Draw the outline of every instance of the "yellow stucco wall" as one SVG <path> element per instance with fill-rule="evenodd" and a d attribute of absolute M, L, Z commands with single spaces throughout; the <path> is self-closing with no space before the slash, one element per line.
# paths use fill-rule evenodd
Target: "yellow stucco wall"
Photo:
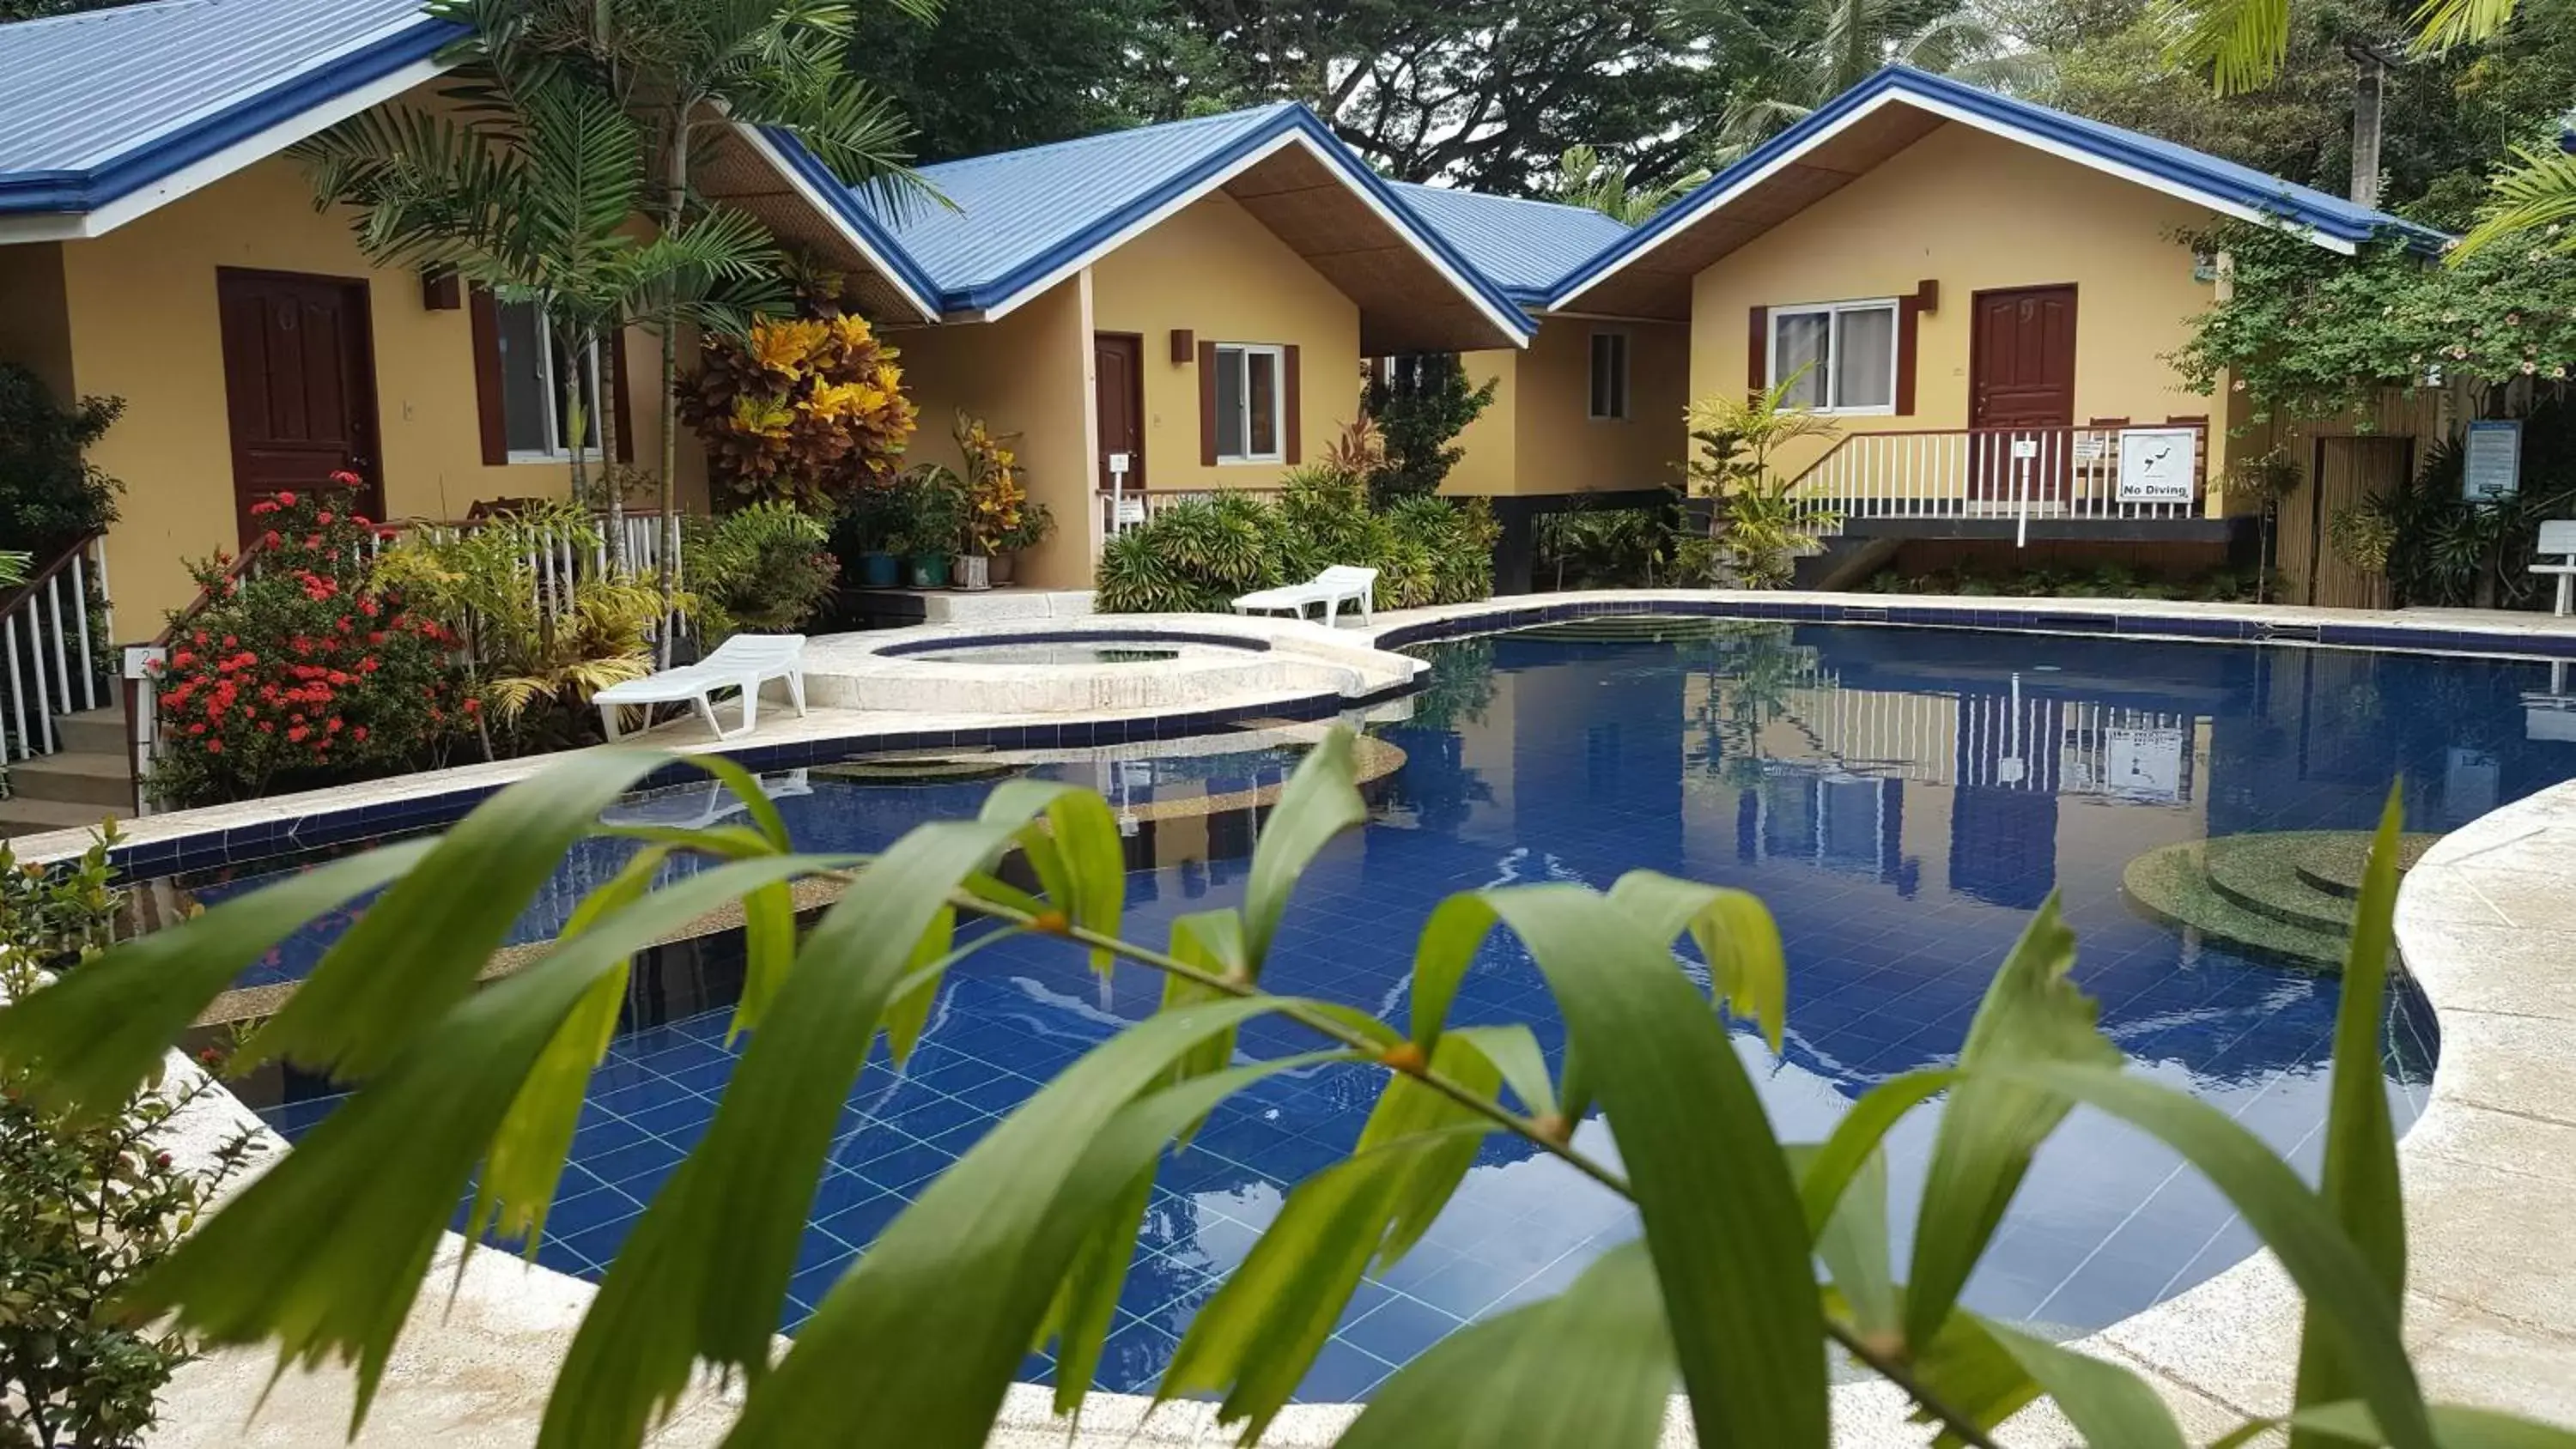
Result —
<path fill-rule="evenodd" d="M 1302 458 L 1315 461 L 1357 411 L 1361 385 L 1358 306 L 1239 205 L 1221 193 L 1203 198 L 1100 259 L 1093 267 L 1093 326 L 1097 331 L 1140 333 L 1144 338 L 1145 448 L 1149 488 L 1274 487 L 1286 465 L 1279 463 L 1202 464 L 1197 365 L 1171 362 L 1169 333 L 1186 328 L 1201 342 L 1295 345 L 1300 348 Z"/>
<path fill-rule="evenodd" d="M 1053 588 L 1088 588 L 1099 519 L 1093 496 L 1089 409 L 1089 351 L 1085 277 L 1077 275 L 994 322 L 889 331 L 888 338 L 900 349 L 906 387 L 919 409 L 920 426 L 907 455 L 911 460 L 963 467 L 952 429 L 960 407 L 983 418 L 994 431 L 1013 435 L 1030 495 L 1052 509 L 1057 530 L 1045 543 L 1021 556 L 1017 578 L 1022 585 Z"/>
<path fill-rule="evenodd" d="M 1749 308 L 1905 295 L 1926 278 L 1939 281 L 1940 308 L 1920 321 L 1915 412 L 1909 416 L 1850 416 L 1836 419 L 1846 432 L 1968 427 L 1972 297 L 1976 291 L 2070 283 L 2077 287 L 2075 423 L 2113 415 L 2143 422 L 2214 411 L 2213 400 L 2188 391 L 2165 358 L 2185 341 L 2186 319 L 2210 304 L 2212 286 L 2194 279 L 2192 256 L 2174 234 L 2212 221 L 2206 209 L 1952 122 L 1703 271 L 1694 279 L 1690 397 L 1746 391 Z M 1794 473 L 1826 446 L 1819 442 L 1779 456 Z M 2222 427 L 2208 459 L 2214 476 L 2225 453 Z"/>
<path fill-rule="evenodd" d="M 365 280 L 369 287 L 385 503 L 390 517 L 459 518 L 479 499 L 566 495 L 569 469 L 563 464 L 485 465 L 481 461 L 469 319 L 466 310 L 427 311 L 415 272 L 371 268 L 351 240 L 345 213 L 317 213 L 303 172 L 290 160 L 272 157 L 100 237 L 61 244 L 74 380 L 79 392 L 123 396 L 127 415 L 93 451 L 94 462 L 126 483 L 122 520 L 109 535 L 109 561 L 121 638 L 149 638 L 166 614 L 195 597 L 181 561 L 237 545 L 216 279 L 218 267 L 256 268 Z M 629 335 L 627 356 L 636 462 L 650 468 L 660 457 L 653 384 L 659 368 L 658 343 L 639 331 Z M 703 498 L 694 447 L 683 446 L 683 498 Z"/>
<path fill-rule="evenodd" d="M 1493 405 L 1459 436 L 1464 453 L 1442 489 L 1450 495 L 1519 496 L 1656 488 L 1677 481 L 1687 435 L 1682 418 L 1689 387 L 1690 333 L 1685 326 L 1647 322 L 1614 322 L 1565 317 L 1544 319 L 1527 352 L 1480 351 L 1461 356 L 1470 383 L 1501 377 Z M 1626 419 L 1590 418 L 1590 338 L 1599 331 L 1622 331 L 1630 337 L 1630 408 Z"/>

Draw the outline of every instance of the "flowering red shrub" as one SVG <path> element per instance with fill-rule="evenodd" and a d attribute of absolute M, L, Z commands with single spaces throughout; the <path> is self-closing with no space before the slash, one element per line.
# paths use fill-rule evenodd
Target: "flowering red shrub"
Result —
<path fill-rule="evenodd" d="M 407 612 L 398 596 L 369 585 L 375 528 L 352 508 L 356 477 L 335 474 L 333 486 L 308 492 L 283 492 L 251 509 L 267 525 L 252 567 L 229 579 L 230 562 L 221 555 L 192 569 L 215 600 L 180 632 L 157 669 L 159 730 L 165 744 L 150 783 L 155 796 L 170 807 L 207 804 L 437 765 L 479 708 L 451 661 L 455 640 L 439 623 Z"/>

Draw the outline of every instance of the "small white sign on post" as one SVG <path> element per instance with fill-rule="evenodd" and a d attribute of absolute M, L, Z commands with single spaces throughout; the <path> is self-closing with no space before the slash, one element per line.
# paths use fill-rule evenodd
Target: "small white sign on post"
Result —
<path fill-rule="evenodd" d="M 2035 459 L 2039 453 L 2039 442 L 2035 439 L 2013 439 L 2011 445 L 2011 456 L 2017 460 L 2026 460 Z"/>
<path fill-rule="evenodd" d="M 2184 769 L 2190 742 L 2186 730 L 2172 727 L 2112 728 L 2103 731 L 2104 761 L 2102 788 L 2108 793 L 2138 799 L 2172 803 L 2182 799 Z"/>
<path fill-rule="evenodd" d="M 2498 501 L 2518 494 L 2522 423 L 2518 420 L 2474 420 L 2467 423 L 2463 479 L 2463 498 L 2475 502 Z"/>
<path fill-rule="evenodd" d="M 2195 499 L 2198 431 L 2190 428 L 2135 428 L 2121 430 L 2115 500 L 2123 504 L 2189 504 Z"/>

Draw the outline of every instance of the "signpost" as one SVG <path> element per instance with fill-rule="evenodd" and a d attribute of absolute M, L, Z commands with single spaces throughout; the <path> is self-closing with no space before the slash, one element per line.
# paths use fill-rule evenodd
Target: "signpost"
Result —
<path fill-rule="evenodd" d="M 2463 474 L 2463 498 L 2473 502 L 2492 502 L 2511 498 L 2518 493 L 2522 423 L 2518 420 L 2473 420 L 2466 424 L 2466 444 Z"/>
<path fill-rule="evenodd" d="M 2119 464 L 2114 499 L 2121 504 L 2190 505 L 2195 497 L 2198 431 L 2187 428 L 2130 428 L 2119 433 Z"/>

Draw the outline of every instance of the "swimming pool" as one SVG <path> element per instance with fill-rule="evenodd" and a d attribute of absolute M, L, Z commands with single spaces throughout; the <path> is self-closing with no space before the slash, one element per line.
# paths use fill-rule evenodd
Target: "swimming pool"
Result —
<path fill-rule="evenodd" d="M 1862 628 L 1627 621 L 1427 647 L 1435 665 L 1412 722 L 1379 731 L 1370 823 L 1320 858 L 1283 924 L 1267 983 L 1401 1015 L 1412 932 L 1442 894 L 1521 880 L 1608 881 L 1640 865 L 1760 891 L 1779 916 L 1792 967 L 1789 1046 L 1779 1062 L 1742 1038 L 1783 1138 L 1814 1139 L 1871 1084 L 1953 1054 L 1988 974 L 2039 900 L 2056 888 L 2084 944 L 2076 974 L 2139 1069 L 2210 1099 L 2313 1170 L 2335 990 L 2326 979 L 2145 917 L 2122 898 L 2121 871 L 2148 850 L 2202 838 L 2367 826 L 2391 775 L 2408 776 L 2410 828 L 2438 831 L 2576 771 L 2576 744 L 2554 737 L 2546 666 L 2354 652 Z M 927 1180 L 1058 1067 L 1153 1006 L 1158 982 L 1123 970 L 1104 984 L 1053 942 L 1011 941 L 952 973 L 909 1070 L 870 1066 L 816 1207 L 786 1327 Z M 1293 738 L 1206 742 L 1175 755 L 991 760 L 978 769 L 887 762 L 772 781 L 799 843 L 819 850 L 879 846 L 920 820 L 970 811 L 997 770 L 1034 769 L 1103 785 L 1131 838 L 1130 934 L 1157 941 L 1173 915 L 1236 898 L 1263 801 L 1295 759 Z M 2066 1333 L 2101 1326 L 2205 1278 L 2251 1250 L 2222 1201 L 2151 1142 L 2082 1114 L 2050 1144 L 1966 1295 L 1971 1307 Z M 1348 1067 L 1279 1078 L 1235 1100 L 1162 1174 L 1098 1382 L 1120 1391 L 1151 1385 L 1192 1312 L 1275 1212 L 1287 1185 L 1346 1150 L 1373 1100 L 1375 1077 Z M 1554 1161 L 1495 1141 L 1418 1251 L 1364 1288 L 1298 1397 L 1351 1399 L 1457 1324 L 1554 1291 L 1635 1226 L 1627 1211 Z M 628 1022 L 592 1090 L 541 1261 L 596 1277 L 649 1196 L 704 1130 L 732 1061 L 722 1043 L 733 963 L 719 937 L 660 952 L 640 967 Z M 1454 1020 L 1533 1020 L 1552 1050 L 1559 1041 L 1535 968 L 1496 942 L 1467 979 Z M 2386 1075 L 2401 1125 L 2417 1112 L 2434 1049 L 2422 1003 L 2401 988 L 2392 1003 Z M 331 1108 L 318 1084 L 270 1080 L 269 1117 L 291 1135 Z M 1889 1147 L 1899 1199 L 1918 1191 L 1933 1118 L 1921 1115 Z M 615 849 L 604 843 L 520 927 L 532 941 Z M 1268 1056 L 1306 1043 L 1286 1031 L 1247 1029 L 1244 1050 Z M 711 807 L 683 790 L 628 806 L 669 816 Z M 281 981 L 309 968 L 309 940 L 262 968 Z"/>

